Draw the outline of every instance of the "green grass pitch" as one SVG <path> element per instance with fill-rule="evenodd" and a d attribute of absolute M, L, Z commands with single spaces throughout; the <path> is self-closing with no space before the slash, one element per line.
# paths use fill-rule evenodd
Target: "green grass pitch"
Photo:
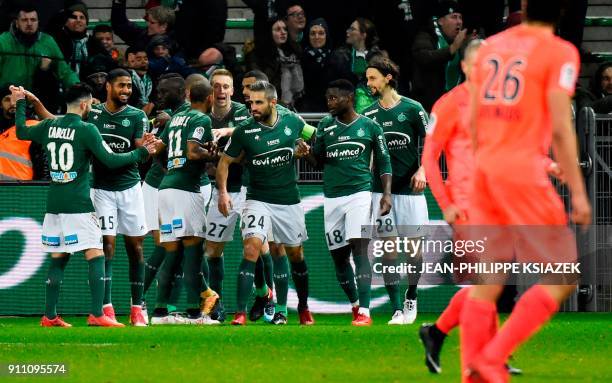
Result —
<path fill-rule="evenodd" d="M 369 328 L 351 328 L 349 315 L 317 315 L 315 327 L 299 327 L 295 313 L 290 313 L 289 326 L 279 327 L 258 323 L 236 328 L 228 325 L 203 327 L 187 326 L 111 329 L 85 327 L 85 317 L 66 317 L 75 327 L 68 329 L 38 327 L 38 318 L 0 318 L 0 362 L 6 370 L 6 363 L 68 363 L 69 373 L 62 377 L 33 377 L 7 378 L 6 372 L 0 373 L 0 381 L 75 382 L 311 382 L 459 382 L 458 331 L 451 333 L 442 351 L 443 374 L 438 376 L 430 375 L 424 365 L 422 347 L 416 334 L 420 323 L 435 320 L 435 314 L 419 314 L 418 323 L 410 326 L 387 326 L 388 315 L 374 315 L 375 324 Z M 526 374 L 513 380 L 517 382 L 612 382 L 612 313 L 560 313 L 528 344 L 515 353 L 514 365 L 523 369 Z"/>

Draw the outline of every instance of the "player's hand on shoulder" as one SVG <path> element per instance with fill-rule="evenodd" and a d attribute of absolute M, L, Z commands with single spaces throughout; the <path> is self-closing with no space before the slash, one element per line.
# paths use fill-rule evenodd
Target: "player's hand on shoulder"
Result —
<path fill-rule="evenodd" d="M 226 127 L 227 128 L 214 129 L 212 130 L 213 140 L 216 141 L 223 137 L 228 137 L 232 135 L 234 128 L 230 128 Z"/>
<path fill-rule="evenodd" d="M 159 111 L 156 116 L 154 125 L 158 128 L 163 127 L 166 123 L 168 121 L 171 119 L 171 116 L 167 113 L 163 111 Z"/>

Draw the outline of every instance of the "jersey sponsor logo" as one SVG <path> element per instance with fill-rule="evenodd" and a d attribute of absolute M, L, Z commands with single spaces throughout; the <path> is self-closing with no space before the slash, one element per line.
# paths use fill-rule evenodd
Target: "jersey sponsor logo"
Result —
<path fill-rule="evenodd" d="M 258 135 L 254 136 L 254 139 L 257 141 L 261 140 L 260 139 L 260 137 L 261 136 Z"/>
<path fill-rule="evenodd" d="M 199 140 L 200 140 L 203 138 L 204 132 L 204 128 L 202 127 L 198 127 L 194 130 L 193 137 Z"/>
<path fill-rule="evenodd" d="M 238 116 L 240 117 L 235 117 L 234 120 L 235 121 L 237 122 L 245 120 L 249 117 L 247 116 Z"/>
<path fill-rule="evenodd" d="M 400 132 L 390 131 L 384 133 L 386 139 L 387 147 L 391 150 L 406 149 L 411 141 L 410 135 Z"/>
<path fill-rule="evenodd" d="M 341 142 L 344 141 L 348 140 L 352 137 L 348 136 L 339 136 L 337 140 Z"/>
<path fill-rule="evenodd" d="M 358 158 L 365 150 L 365 146 L 364 144 L 352 141 L 343 142 L 337 143 L 327 146 L 328 151 L 326 153 L 326 157 L 341 160 L 346 160 Z M 336 148 L 332 150 L 328 150 L 332 148 Z"/>
<path fill-rule="evenodd" d="M 191 117 L 192 116 L 177 116 L 172 119 L 170 124 L 169 127 L 184 126 L 187 124 Z"/>
<path fill-rule="evenodd" d="M 114 129 L 117 127 L 113 124 L 111 124 L 105 123 L 104 125 L 103 123 L 103 128 L 106 129 Z"/>
<path fill-rule="evenodd" d="M 401 113 L 397 116 L 397 120 L 400 122 L 403 122 L 407 120 L 407 117 L 403 112 Z M 420 115 L 423 112 L 419 112 Z"/>
<path fill-rule="evenodd" d="M 284 147 L 256 155 L 252 160 L 252 165 L 257 166 L 283 167 L 290 164 L 293 157 L 293 148 Z"/>
<path fill-rule="evenodd" d="M 160 230 L 161 234 L 168 234 L 172 233 L 172 225 L 170 224 L 164 224 L 160 225 Z"/>
<path fill-rule="evenodd" d="M 131 144 L 130 140 L 124 137 L 117 135 L 106 133 L 101 134 L 105 141 L 112 150 L 114 152 L 121 152 L 125 151 L 130 148 Z"/>
<path fill-rule="evenodd" d="M 576 68 L 574 64 L 570 62 L 564 64 L 561 68 L 559 80 L 559 85 L 563 88 L 569 91 L 573 91 L 576 81 L 577 72 Z"/>
<path fill-rule="evenodd" d="M 292 133 L 292 131 L 287 125 L 284 129 L 284 134 L 288 136 L 290 136 Z"/>
<path fill-rule="evenodd" d="M 168 170 L 175 169 L 183 167 L 186 162 L 186 158 L 182 157 L 178 157 L 180 158 L 175 158 L 167 161 L 167 168 Z"/>
<path fill-rule="evenodd" d="M 60 237 L 48 236 L 42 235 L 42 244 L 48 246 L 55 247 L 59 247 L 60 245 Z"/>
<path fill-rule="evenodd" d="M 368 111 L 364 113 L 365 116 L 369 116 L 378 112 L 378 109 L 373 109 L 375 110 Z"/>
<path fill-rule="evenodd" d="M 54 171 L 50 171 L 50 176 L 53 182 L 60 183 L 67 183 L 71 182 L 77 178 L 78 173 L 76 172 L 68 172 Z"/>
<path fill-rule="evenodd" d="M 393 126 L 393 121 L 384 121 L 383 123 L 383 127 L 389 127 Z"/>
<path fill-rule="evenodd" d="M 77 244 L 79 242 L 77 234 L 70 234 L 72 235 L 65 236 L 64 239 L 64 243 L 67 245 Z"/>
<path fill-rule="evenodd" d="M 261 132 L 261 128 L 252 128 L 254 129 L 249 129 L 244 131 L 245 134 L 249 134 L 254 133 Z"/>
<path fill-rule="evenodd" d="M 359 137 L 363 137 L 365 134 L 365 130 L 363 128 L 359 128 L 357 132 L 357 136 Z"/>
<path fill-rule="evenodd" d="M 122 126 L 127 127 L 129 127 L 131 125 L 131 121 L 129 119 L 125 118 L 125 119 L 121 121 Z"/>
<path fill-rule="evenodd" d="M 61 139 L 70 140 L 70 141 L 74 140 L 75 130 L 70 128 L 63 128 L 51 126 L 49 130 L 48 135 L 49 138 Z"/>
<path fill-rule="evenodd" d="M 280 139 L 273 139 L 275 140 L 267 141 L 267 145 L 270 146 L 276 145 L 280 143 Z"/>
<path fill-rule="evenodd" d="M 332 129 L 338 128 L 337 127 L 337 125 L 331 125 L 331 126 L 324 128 L 324 132 L 326 132 Z"/>
<path fill-rule="evenodd" d="M 183 221 L 180 217 L 179 219 L 173 219 L 172 224 L 172 228 L 175 229 L 179 229 L 183 228 Z"/>
<path fill-rule="evenodd" d="M 91 109 L 92 114 L 93 113 L 100 114 L 103 112 L 99 109 L 96 109 L 95 108 Z"/>

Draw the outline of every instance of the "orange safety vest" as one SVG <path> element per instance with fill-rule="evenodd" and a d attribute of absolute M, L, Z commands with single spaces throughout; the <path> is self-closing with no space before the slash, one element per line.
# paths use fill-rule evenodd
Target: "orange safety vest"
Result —
<path fill-rule="evenodd" d="M 0 135 L 0 181 L 23 180 L 32 180 L 34 176 L 33 167 L 29 151 L 31 141 L 19 140 L 16 135 L 16 126 L 12 126 Z M 40 121 L 32 120 L 27 120 L 25 125 L 30 126 L 37 124 Z"/>

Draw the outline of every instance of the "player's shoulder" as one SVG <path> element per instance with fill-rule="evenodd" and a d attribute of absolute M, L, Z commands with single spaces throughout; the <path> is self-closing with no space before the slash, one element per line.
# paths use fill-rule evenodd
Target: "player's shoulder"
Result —
<path fill-rule="evenodd" d="M 146 113 L 142 110 L 133 106 L 129 105 L 128 104 L 123 112 L 127 115 L 134 116 L 139 118 L 146 117 Z"/>
<path fill-rule="evenodd" d="M 211 124 L 211 120 L 210 116 L 200 111 L 191 109 L 193 110 L 189 111 L 189 115 L 192 116 L 192 120 L 197 122 L 200 123 Z"/>
<path fill-rule="evenodd" d="M 449 91 L 443 94 L 434 104 L 432 108 L 432 112 L 453 104 L 457 104 L 461 100 L 465 101 L 465 99 L 469 98 L 469 90 L 466 83 L 464 82 L 455 87 Z"/>
<path fill-rule="evenodd" d="M 234 130 L 233 135 L 237 133 L 242 134 L 250 130 L 257 128 L 257 124 L 255 120 L 252 116 L 249 116 L 249 117 L 241 122 L 236 126 Z"/>
<path fill-rule="evenodd" d="M 104 109 L 103 107 L 103 103 L 100 103 L 92 105 L 90 112 L 91 113 L 95 114 L 99 114 L 103 113 Z"/>
<path fill-rule="evenodd" d="M 371 103 L 371 104 L 364 108 L 362 114 L 369 117 L 369 116 L 378 112 L 380 105 L 378 99 Z"/>
<path fill-rule="evenodd" d="M 380 125 L 377 122 L 370 118 L 365 116 L 364 114 L 360 114 L 356 122 L 356 124 L 360 127 L 365 127 L 369 129 L 372 129 L 377 130 L 381 129 Z"/>
<path fill-rule="evenodd" d="M 415 100 L 405 96 L 401 96 L 400 99 L 398 106 L 403 109 L 414 110 L 420 111 L 424 109 L 421 103 Z"/>
<path fill-rule="evenodd" d="M 320 126 L 328 126 L 334 123 L 335 123 L 335 118 L 329 114 L 328 114 L 320 120 L 319 125 Z"/>

